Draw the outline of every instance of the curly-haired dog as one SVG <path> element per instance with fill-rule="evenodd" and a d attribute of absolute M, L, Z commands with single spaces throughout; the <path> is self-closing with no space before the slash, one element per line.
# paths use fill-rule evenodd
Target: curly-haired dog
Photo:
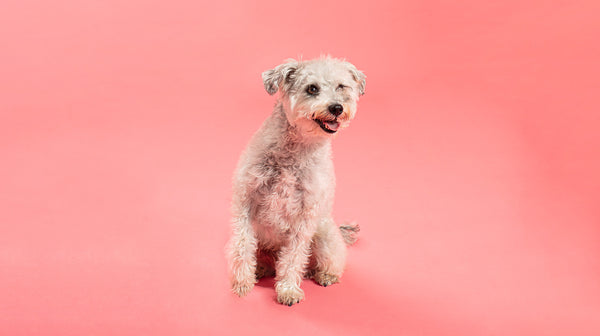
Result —
<path fill-rule="evenodd" d="M 272 95 L 279 91 L 280 95 L 272 114 L 255 134 L 240 159 L 234 179 L 234 191 L 232 209 L 233 234 L 228 245 L 228 258 L 233 291 L 240 296 L 246 295 L 261 276 L 276 274 L 277 301 L 290 306 L 305 298 L 300 286 L 304 275 L 310 275 L 321 285 L 326 286 L 338 282 L 345 267 L 346 245 L 355 242 L 358 229 L 357 225 L 337 226 L 331 216 L 335 183 L 334 171 L 331 156 L 331 139 L 341 129 L 346 127 L 356 114 L 358 98 L 365 90 L 365 76 L 348 62 L 328 57 L 322 57 L 314 60 L 302 61 L 290 60 L 262 74 L 266 91 Z"/>

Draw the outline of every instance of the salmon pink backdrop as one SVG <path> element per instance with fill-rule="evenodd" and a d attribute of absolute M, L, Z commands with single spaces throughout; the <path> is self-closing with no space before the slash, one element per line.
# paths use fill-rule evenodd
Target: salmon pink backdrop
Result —
<path fill-rule="evenodd" d="M 599 335 L 600 331 L 600 48 L 600 1 L 277 1 L 3 0 L 0 13 L 0 335 Z M 290 57 L 312 58 L 322 53 L 346 58 L 367 74 L 367 90 L 354 123 L 335 138 L 334 153 L 338 184 L 334 216 L 338 220 L 356 220 L 362 225 L 361 240 L 350 249 L 347 270 L 340 284 L 325 288 L 305 280 L 306 301 L 290 308 L 276 303 L 272 279 L 263 280 L 242 300 L 229 292 L 223 248 L 228 237 L 232 174 L 237 160 L 248 139 L 270 112 L 275 100 L 264 91 L 259 74 Z"/>

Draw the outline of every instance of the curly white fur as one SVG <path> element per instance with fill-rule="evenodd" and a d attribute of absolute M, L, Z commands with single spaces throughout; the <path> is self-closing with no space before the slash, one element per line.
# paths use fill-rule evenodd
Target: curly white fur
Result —
<path fill-rule="evenodd" d="M 327 56 L 308 61 L 290 60 L 262 74 L 265 88 L 269 94 L 281 93 L 273 113 L 255 134 L 240 159 L 234 179 L 232 214 L 233 233 L 227 248 L 232 290 L 241 297 L 250 291 L 260 276 L 275 273 L 277 298 L 280 303 L 291 305 L 305 298 L 300 286 L 303 277 L 309 273 L 320 284 L 326 286 L 338 281 L 345 267 L 346 243 L 354 242 L 358 225 L 338 227 L 331 217 L 335 183 L 333 164 L 331 158 L 331 139 L 339 129 L 346 127 L 355 115 L 358 97 L 364 93 L 365 76 L 350 63 Z M 342 105 L 336 116 L 334 105 Z"/>

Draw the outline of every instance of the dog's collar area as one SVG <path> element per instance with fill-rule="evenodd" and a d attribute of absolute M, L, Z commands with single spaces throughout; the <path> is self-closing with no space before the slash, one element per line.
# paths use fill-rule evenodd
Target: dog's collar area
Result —
<path fill-rule="evenodd" d="M 317 119 L 313 119 L 324 131 L 331 134 L 336 133 L 339 128 L 340 124 L 337 120 L 329 121 L 325 121 Z"/>

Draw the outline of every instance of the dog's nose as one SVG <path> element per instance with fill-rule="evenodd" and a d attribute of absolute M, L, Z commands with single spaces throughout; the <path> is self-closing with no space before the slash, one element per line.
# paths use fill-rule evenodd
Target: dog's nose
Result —
<path fill-rule="evenodd" d="M 333 104 L 328 107 L 330 113 L 331 113 L 336 117 L 343 113 L 343 106 L 339 104 Z"/>

